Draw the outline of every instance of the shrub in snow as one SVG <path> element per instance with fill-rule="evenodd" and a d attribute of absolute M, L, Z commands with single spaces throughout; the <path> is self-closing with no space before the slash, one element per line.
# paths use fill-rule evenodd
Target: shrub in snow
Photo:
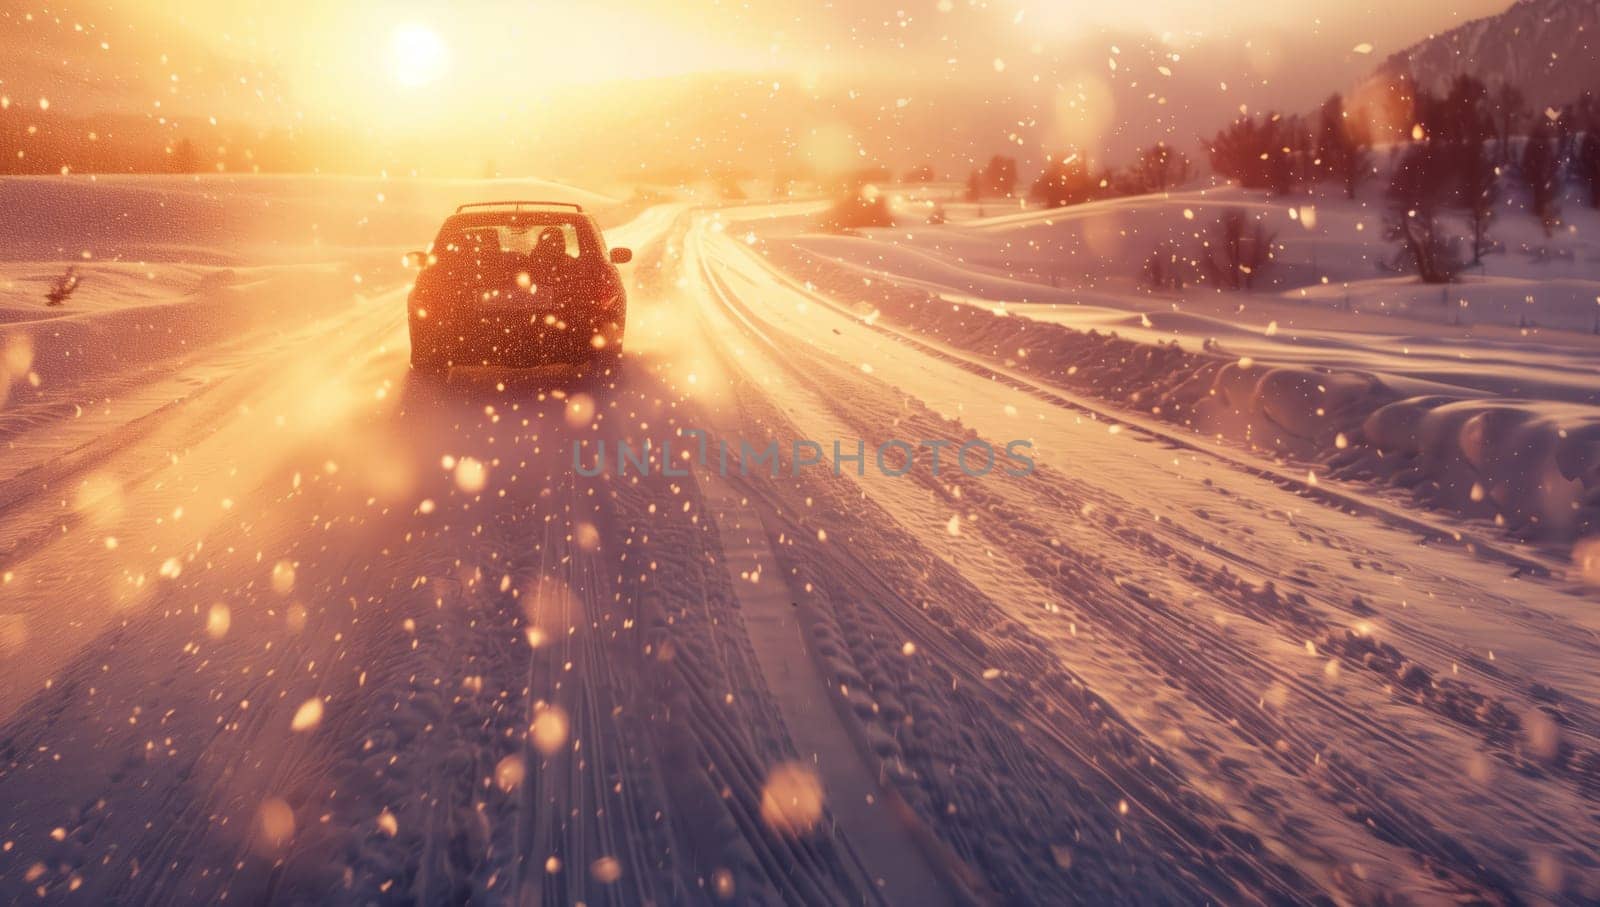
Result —
<path fill-rule="evenodd" d="M 821 218 L 821 227 L 831 231 L 843 231 L 869 227 L 885 227 L 894 225 L 894 219 L 889 209 L 887 196 L 874 192 L 857 192 L 845 196 L 835 203 Z"/>
<path fill-rule="evenodd" d="M 80 282 L 75 267 L 69 266 L 65 273 L 54 282 L 46 297 L 48 306 L 58 306 L 63 304 L 77 288 Z"/>

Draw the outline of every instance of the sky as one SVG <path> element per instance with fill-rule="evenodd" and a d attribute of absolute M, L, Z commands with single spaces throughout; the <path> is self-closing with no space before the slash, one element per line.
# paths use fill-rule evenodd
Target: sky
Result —
<path fill-rule="evenodd" d="M 753 0 L 587 0 L 583 2 L 362 0 L 331 3 L 314 0 L 169 0 L 124 5 L 142 18 L 175 22 L 217 51 L 278 71 L 307 104 L 346 102 L 344 78 L 378 77 L 373 89 L 384 89 L 393 30 L 416 25 L 437 34 L 448 51 L 457 88 L 500 78 L 504 90 L 526 88 L 528 83 L 578 83 L 720 71 L 880 73 L 917 69 L 969 75 L 999 60 L 1027 68 L 1029 60 L 1109 34 L 1143 35 L 1182 47 L 1203 44 L 1237 47 L 1265 60 L 1276 49 L 1293 47 L 1310 67 L 1347 59 L 1355 45 L 1368 44 L 1379 58 L 1427 34 L 1505 8 L 1509 0 L 1403 0 L 1399 2 L 1128 0 L 1118 3 L 1071 0 Z"/>
<path fill-rule="evenodd" d="M 566 131 L 601 139 L 660 133 L 663 159 L 699 143 L 728 156 L 752 142 L 823 148 L 828 159 L 919 153 L 896 142 L 941 142 L 942 157 L 954 160 L 1017 144 L 1082 147 L 1087 154 L 1115 156 L 1157 137 L 1186 141 L 1243 106 L 1306 109 L 1417 39 L 1504 8 L 1508 1 L 1239 0 L 1235 2 L 1028 0 L 588 0 L 584 2 L 361 0 L 0 0 L 0 93 L 30 106 L 47 95 L 59 115 L 112 111 L 187 124 L 214 118 L 276 126 L 336 129 L 367 144 L 418 149 L 442 135 L 472 137 L 474 171 L 487 159 L 551 153 L 550 134 Z M 428 158 L 432 167 L 464 157 L 457 149 L 439 147 Z"/>

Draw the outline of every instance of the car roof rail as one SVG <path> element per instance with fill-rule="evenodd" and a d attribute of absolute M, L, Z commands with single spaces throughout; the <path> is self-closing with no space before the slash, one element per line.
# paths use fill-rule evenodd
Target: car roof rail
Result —
<path fill-rule="evenodd" d="M 515 210 L 520 210 L 525 207 L 554 207 L 569 208 L 581 213 L 583 209 L 581 205 L 573 203 L 555 201 L 507 200 L 463 204 L 456 207 L 456 213 L 462 213 L 468 209 L 494 207 L 511 207 Z"/>

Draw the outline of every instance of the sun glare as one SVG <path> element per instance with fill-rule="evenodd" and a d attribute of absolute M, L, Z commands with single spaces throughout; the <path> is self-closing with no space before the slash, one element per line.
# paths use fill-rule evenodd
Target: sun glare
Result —
<path fill-rule="evenodd" d="M 390 58 L 392 75 L 400 85 L 408 87 L 421 87 L 435 82 L 443 76 L 449 65 L 449 49 L 437 33 L 425 26 L 416 24 L 402 24 L 395 29 L 392 36 Z"/>

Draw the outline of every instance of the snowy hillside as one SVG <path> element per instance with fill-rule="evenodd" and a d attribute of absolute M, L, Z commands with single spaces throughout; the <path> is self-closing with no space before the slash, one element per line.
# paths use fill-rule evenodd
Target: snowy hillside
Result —
<path fill-rule="evenodd" d="M 1427 89 L 1440 93 L 1457 74 L 1471 74 L 1492 85 L 1508 81 L 1520 88 L 1538 109 L 1573 102 L 1585 92 L 1600 92 L 1600 6 L 1588 0 L 1518 0 L 1502 14 L 1479 19 L 1427 39 L 1388 58 L 1379 69 L 1379 78 L 1407 73 L 1415 74 Z"/>
<path fill-rule="evenodd" d="M 1600 529 L 1600 222 L 1598 213 L 1571 207 L 1567 229 L 1547 239 L 1534 219 L 1509 202 L 1495 223 L 1501 250 L 1454 284 L 1433 287 L 1385 269 L 1393 254 L 1374 203 L 1333 197 L 1278 199 L 1228 188 L 1109 200 L 1064 209 L 1024 211 L 938 226 L 922 226 L 923 204 L 902 203 L 904 227 L 867 230 L 856 236 L 816 235 L 804 218 L 759 227 L 767 255 L 813 287 L 874 305 L 875 316 L 1013 368 L 1123 403 L 1139 416 L 1180 424 L 1202 439 L 1221 439 L 1300 466 L 1302 480 L 1331 475 L 1399 485 L 1406 501 L 1470 515 L 1561 548 Z M 1221 292 L 1207 285 L 1195 261 L 1225 211 L 1248 211 L 1274 237 L 1278 252 L 1256 277 L 1255 292 Z M 1145 283 L 1144 263 L 1156 248 L 1177 256 L 1168 271 L 1187 286 L 1152 290 Z"/>

